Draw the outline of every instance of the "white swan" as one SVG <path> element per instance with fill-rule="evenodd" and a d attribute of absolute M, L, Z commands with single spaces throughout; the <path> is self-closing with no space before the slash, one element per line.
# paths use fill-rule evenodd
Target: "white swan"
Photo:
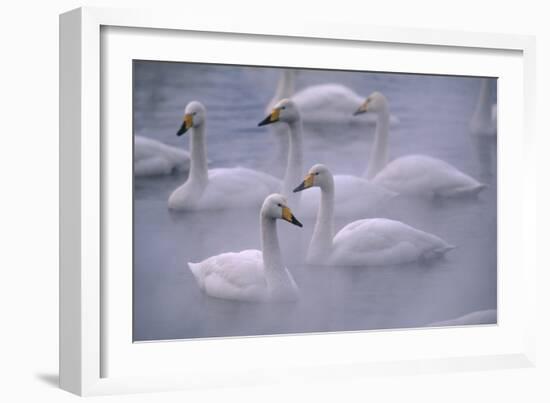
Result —
<path fill-rule="evenodd" d="M 492 101 L 491 92 L 490 79 L 484 78 L 481 81 L 480 91 L 476 107 L 470 122 L 470 130 L 472 134 L 482 136 L 495 136 L 497 133 L 497 107 Z"/>
<path fill-rule="evenodd" d="M 256 250 L 246 250 L 236 253 L 225 253 L 211 257 L 199 263 L 187 263 L 200 288 L 209 296 L 224 299 L 246 301 L 293 301 L 298 298 L 299 290 L 290 272 L 285 267 L 283 263 L 277 234 L 276 219 L 283 219 L 302 228 L 302 225 L 294 216 L 288 206 L 285 198 L 278 194 L 272 194 L 266 198 L 260 211 L 261 241 L 262 251 Z"/>
<path fill-rule="evenodd" d="M 419 230 L 398 221 L 379 218 L 357 220 L 347 225 L 333 236 L 333 222 L 335 189 L 333 177 L 328 168 L 320 163 L 311 168 L 305 179 L 294 191 L 298 192 L 313 187 L 319 187 L 321 191 L 321 200 L 313 235 L 309 246 L 306 260 L 308 264 L 325 265 L 352 266 L 377 266 L 401 264 L 421 260 L 429 260 L 443 255 L 454 247 L 436 236 Z"/>
<path fill-rule="evenodd" d="M 187 151 L 176 148 L 146 137 L 134 135 L 134 175 L 139 176 L 145 176 L 166 175 L 171 174 L 177 171 L 182 172 L 189 170 L 190 162 L 190 155 Z"/>
<path fill-rule="evenodd" d="M 288 151 L 286 168 L 282 184 L 281 193 L 288 198 L 291 205 L 298 204 L 300 198 L 292 192 L 295 184 L 301 177 L 303 170 L 303 161 L 302 124 L 299 111 L 294 102 L 289 99 L 285 98 L 276 103 L 265 119 L 258 123 L 258 127 L 276 123 L 276 126 L 282 126 L 277 122 L 284 122 L 288 129 L 287 134 L 289 138 L 288 145 Z"/>
<path fill-rule="evenodd" d="M 401 194 L 410 195 L 449 197 L 454 197 L 477 194 L 486 186 L 442 160 L 422 155 L 411 155 L 399 158 L 387 163 L 387 142 L 389 127 L 389 108 L 388 103 L 384 95 L 378 92 L 374 92 L 362 103 L 354 114 L 358 115 L 366 112 L 372 112 L 376 114 L 378 119 L 374 142 L 368 163 L 366 174 L 367 179 L 373 183 L 388 188 Z"/>
<path fill-rule="evenodd" d="M 354 123 L 358 120 L 354 120 L 351 114 L 357 109 L 357 105 L 363 102 L 364 98 L 348 87 L 337 83 L 327 83 L 308 86 L 298 91 L 295 91 L 295 85 L 296 71 L 293 69 L 282 69 L 275 93 L 266 108 L 266 114 L 272 109 L 277 102 L 284 98 L 291 98 L 296 104 L 300 110 L 302 117 L 303 124 L 306 126 L 312 124 L 317 127 L 321 124 L 332 122 L 340 124 L 345 122 L 350 123 Z M 376 117 L 371 115 L 365 115 L 364 120 L 370 124 L 376 124 Z M 398 124 L 399 120 L 396 116 L 390 116 L 390 124 Z"/>
<path fill-rule="evenodd" d="M 358 119 L 353 119 L 352 114 L 364 99 L 348 87 L 335 83 L 312 85 L 295 92 L 295 81 L 296 71 L 292 69 L 282 69 L 274 95 L 267 105 L 265 110 L 266 114 L 270 113 L 276 103 L 285 98 L 291 98 L 300 109 L 303 123 L 306 129 L 305 134 L 314 138 L 326 133 L 330 126 L 354 124 L 358 123 Z M 275 125 L 272 129 L 276 143 L 276 152 L 274 170 L 281 166 L 288 152 L 287 127 Z M 376 117 L 371 115 L 365 115 L 363 122 L 369 125 L 376 125 Z M 399 125 L 399 119 L 392 115 L 390 119 L 390 125 Z M 331 136 L 325 136 L 328 140 Z"/>
<path fill-rule="evenodd" d="M 208 169 L 206 151 L 206 110 L 200 102 L 192 101 L 186 106 L 184 121 L 177 134 L 180 135 L 192 128 L 190 139 L 191 163 L 189 175 L 185 183 L 176 189 L 169 197 L 168 204 L 170 209 L 179 210 L 199 210 L 238 208 L 255 205 L 260 206 L 266 196 L 279 190 L 281 185 L 279 180 L 265 173 L 241 167 L 229 168 Z"/>
<path fill-rule="evenodd" d="M 427 326 L 434 327 L 451 326 L 472 325 L 489 324 L 493 324 L 497 323 L 497 310 L 493 309 L 488 309 L 490 310 L 475 311 L 464 315 L 460 317 L 448 320 L 436 322 L 430 324 Z"/>
<path fill-rule="evenodd" d="M 277 176 L 282 176 L 281 167 L 283 167 L 288 155 L 289 149 L 289 128 L 284 125 L 273 125 L 269 127 L 275 141 L 275 153 L 273 162 L 270 164 L 273 171 Z M 265 114 L 269 115 L 272 111 L 277 103 L 283 99 L 290 98 L 294 92 L 295 72 L 293 69 L 283 69 L 277 85 L 275 93 L 265 108 Z"/>
<path fill-rule="evenodd" d="M 303 152 L 302 131 L 301 112 L 295 102 L 289 99 L 283 99 L 276 104 L 271 112 L 259 125 L 260 126 L 282 122 L 288 125 L 289 144 L 287 162 L 281 193 L 287 197 L 292 205 L 300 206 L 300 215 L 314 216 L 319 204 L 319 196 L 313 192 L 309 192 L 303 195 L 300 200 L 293 191 L 296 185 L 302 179 L 303 171 Z M 338 193 L 336 204 L 339 208 L 341 214 L 354 214 L 359 211 L 364 212 L 370 211 L 384 204 L 392 198 L 396 196 L 395 192 L 373 184 L 362 178 L 349 175 L 336 175 L 334 179 Z"/>

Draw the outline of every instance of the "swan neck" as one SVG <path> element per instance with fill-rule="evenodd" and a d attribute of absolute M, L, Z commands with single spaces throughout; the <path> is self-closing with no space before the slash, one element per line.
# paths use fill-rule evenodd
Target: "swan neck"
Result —
<path fill-rule="evenodd" d="M 491 102 L 489 79 L 482 79 L 480 91 L 476 108 L 475 114 L 478 119 L 490 119 L 492 105 Z"/>
<path fill-rule="evenodd" d="M 263 217 L 261 218 L 262 242 L 262 251 L 265 269 L 268 270 L 280 270 L 282 267 L 282 261 L 275 220 L 270 218 Z"/>
<path fill-rule="evenodd" d="M 321 186 L 321 198 L 320 202 L 315 226 L 308 254 L 310 259 L 315 260 L 325 259 L 332 249 L 333 233 L 333 221 L 335 197 L 334 184 L 332 176 L 330 181 Z"/>
<path fill-rule="evenodd" d="M 205 182 L 208 180 L 208 176 L 207 153 L 205 135 L 205 124 L 200 125 L 202 126 L 194 127 L 190 137 L 191 160 L 189 178 L 191 180 L 201 182 Z"/>
<path fill-rule="evenodd" d="M 378 114 L 373 146 L 370 155 L 367 170 L 367 179 L 372 179 L 387 165 L 387 146 L 389 127 L 389 121 L 390 117 L 388 108 L 386 107 L 379 111 Z"/>
<path fill-rule="evenodd" d="M 295 287 L 293 279 L 291 278 L 283 264 L 276 227 L 276 220 L 262 215 L 261 220 L 261 241 L 264 270 L 267 285 L 271 298 L 276 299 L 295 299 Z"/>
<path fill-rule="evenodd" d="M 284 98 L 290 98 L 294 93 L 294 71 L 290 69 L 285 69 L 282 73 L 277 88 L 276 93 L 277 101 Z"/>
<path fill-rule="evenodd" d="M 266 113 L 269 113 L 275 104 L 279 101 L 284 98 L 290 98 L 294 93 L 294 71 L 291 69 L 286 69 L 282 71 L 273 97 L 267 106 Z"/>
<path fill-rule="evenodd" d="M 300 183 L 303 175 L 303 151 L 302 128 L 302 124 L 300 120 L 289 124 L 289 143 L 287 165 L 283 183 L 283 188 L 282 192 L 292 205 L 292 201 L 299 201 L 299 193 L 293 193 L 293 189 Z"/>

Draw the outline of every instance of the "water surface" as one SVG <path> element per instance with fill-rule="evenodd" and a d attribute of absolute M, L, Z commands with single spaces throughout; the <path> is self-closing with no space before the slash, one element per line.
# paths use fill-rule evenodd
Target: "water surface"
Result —
<path fill-rule="evenodd" d="M 278 225 L 285 262 L 300 286 L 301 298 L 296 304 L 258 304 L 216 300 L 201 293 L 187 265 L 220 253 L 260 247 L 257 210 L 198 213 L 171 213 L 167 208 L 168 195 L 187 178 L 184 174 L 162 177 L 135 179 L 134 210 L 134 341 L 233 336 L 418 327 L 460 316 L 470 312 L 496 308 L 497 295 L 496 226 L 496 164 L 494 140 L 473 141 L 468 131 L 468 123 L 476 104 L 480 85 L 479 78 L 324 71 L 299 71 L 296 84 L 298 89 L 317 83 L 336 82 L 347 85 L 365 97 L 376 89 L 388 97 L 392 113 L 400 118 L 400 124 L 390 130 L 389 159 L 412 153 L 420 153 L 440 158 L 489 185 L 478 199 L 453 201 L 444 203 L 401 198 L 386 207 L 384 216 L 402 221 L 439 236 L 457 247 L 444 259 L 428 264 L 415 264 L 392 267 L 313 267 L 303 264 L 314 221 L 302 218 L 303 230 L 280 221 Z M 208 156 L 211 167 L 245 166 L 273 172 L 275 148 L 270 130 L 256 126 L 264 117 L 265 106 L 273 94 L 280 73 L 275 69 L 172 63 L 136 62 L 134 72 L 134 132 L 182 148 L 188 148 L 188 137 L 174 135 L 181 123 L 186 103 L 198 99 L 208 108 Z M 324 128 L 326 132 L 321 141 L 313 141 L 309 135 L 305 140 L 305 168 L 322 161 L 335 173 L 362 174 L 365 169 L 373 131 L 360 124 Z M 350 218 L 337 220 L 336 230 L 348 223 Z"/>

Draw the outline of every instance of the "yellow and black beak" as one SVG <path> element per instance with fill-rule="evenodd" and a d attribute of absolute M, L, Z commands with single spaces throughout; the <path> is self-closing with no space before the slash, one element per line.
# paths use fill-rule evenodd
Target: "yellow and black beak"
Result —
<path fill-rule="evenodd" d="M 180 128 L 177 133 L 178 136 L 181 136 L 183 134 L 193 126 L 193 116 L 190 114 L 185 114 L 183 122 Z"/>
<path fill-rule="evenodd" d="M 292 191 L 295 192 L 299 192 L 303 190 L 307 189 L 313 186 L 314 179 L 314 175 L 312 174 L 308 174 L 305 178 L 303 182 L 297 187 Z"/>
<path fill-rule="evenodd" d="M 365 101 L 353 114 L 353 116 L 356 116 L 367 112 L 368 110 L 368 101 Z"/>
<path fill-rule="evenodd" d="M 276 108 L 277 109 L 273 109 L 270 115 L 269 115 L 263 120 L 259 123 L 258 122 L 258 126 L 262 126 L 274 123 L 279 121 L 280 109 Z"/>
<path fill-rule="evenodd" d="M 284 206 L 282 209 L 282 217 L 284 220 L 289 222 L 300 227 L 304 227 L 303 226 L 296 218 L 292 213 L 289 207 Z"/>

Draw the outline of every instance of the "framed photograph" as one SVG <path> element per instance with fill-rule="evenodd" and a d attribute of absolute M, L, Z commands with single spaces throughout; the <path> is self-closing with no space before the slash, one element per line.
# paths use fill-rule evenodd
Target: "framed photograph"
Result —
<path fill-rule="evenodd" d="M 533 145 L 534 39 L 528 36 L 382 28 L 309 22 L 281 27 L 276 24 L 196 18 L 183 23 L 171 13 L 85 8 L 64 13 L 60 19 L 60 159 L 61 246 L 60 281 L 60 382 L 63 389 L 86 395 L 315 380 L 378 374 L 402 374 L 532 366 L 534 361 L 534 296 L 536 265 L 528 238 L 536 226 L 529 153 Z"/>

